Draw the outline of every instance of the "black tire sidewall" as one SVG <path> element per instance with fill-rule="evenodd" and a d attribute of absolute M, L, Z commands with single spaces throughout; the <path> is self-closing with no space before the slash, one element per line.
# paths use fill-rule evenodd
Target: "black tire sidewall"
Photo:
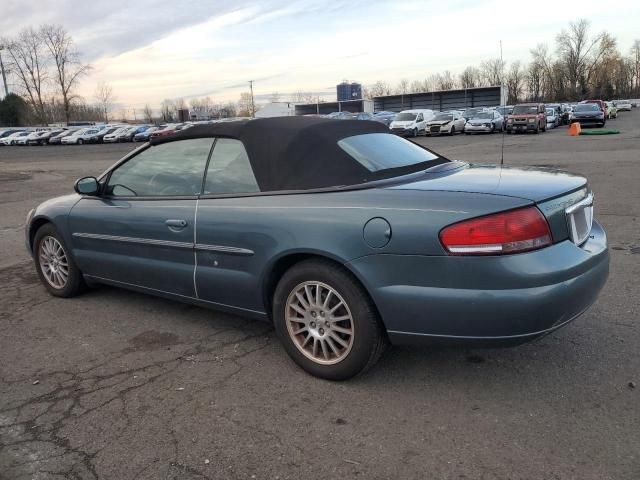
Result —
<path fill-rule="evenodd" d="M 377 344 L 383 334 L 375 308 L 360 284 L 341 268 L 328 262 L 309 260 L 297 264 L 284 274 L 277 286 L 273 301 L 273 319 L 276 332 L 289 356 L 302 368 L 312 375 L 330 380 L 345 380 L 354 376 L 366 369 L 371 362 Z M 317 281 L 329 285 L 340 294 L 350 309 L 354 326 L 354 342 L 351 350 L 345 359 L 335 365 L 322 365 L 314 362 L 301 353 L 289 335 L 285 319 L 285 309 L 288 296 L 296 286 L 305 281 Z"/>
<path fill-rule="evenodd" d="M 84 286 L 84 281 L 81 273 L 78 269 L 72 256 L 70 249 L 62 237 L 52 224 L 48 223 L 39 228 L 34 237 L 33 244 L 33 256 L 37 274 L 42 283 L 49 293 L 55 296 L 62 297 L 71 297 L 76 295 L 81 291 Z M 39 251 L 41 242 L 47 237 L 53 237 L 61 244 L 66 256 L 69 267 L 69 273 L 66 285 L 61 289 L 57 289 L 50 285 L 46 279 L 41 269 L 39 259 Z"/>

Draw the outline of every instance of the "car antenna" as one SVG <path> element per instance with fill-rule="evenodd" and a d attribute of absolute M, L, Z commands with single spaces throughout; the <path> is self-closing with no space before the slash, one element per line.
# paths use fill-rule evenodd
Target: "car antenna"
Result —
<path fill-rule="evenodd" d="M 504 66 L 503 57 L 502 40 L 500 40 L 500 66 L 501 70 L 500 85 L 500 104 L 505 107 L 507 105 L 503 105 L 504 85 Z M 503 114 L 502 134 L 501 153 L 500 165 L 502 169 L 504 161 L 504 148 L 506 127 L 505 123 L 507 119 Z M 506 112 L 506 107 L 503 111 Z M 506 104 L 506 100 L 504 103 Z"/>

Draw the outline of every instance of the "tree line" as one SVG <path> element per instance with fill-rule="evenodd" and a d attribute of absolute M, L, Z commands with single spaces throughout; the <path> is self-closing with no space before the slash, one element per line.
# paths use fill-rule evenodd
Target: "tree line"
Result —
<path fill-rule="evenodd" d="M 545 44 L 540 44 L 530 51 L 531 59 L 528 65 L 517 60 L 509 65 L 498 57 L 481 62 L 479 66 L 468 66 L 457 76 L 448 71 L 434 74 L 423 80 L 402 79 L 395 87 L 381 80 L 365 87 L 365 97 L 395 95 L 453 89 L 504 85 L 508 96 L 508 103 L 512 104 L 521 101 L 577 101 L 589 98 L 640 98 L 640 40 L 636 40 L 626 56 L 618 50 L 616 39 L 608 32 L 592 34 L 587 19 L 571 23 L 557 34 L 552 48 Z"/>

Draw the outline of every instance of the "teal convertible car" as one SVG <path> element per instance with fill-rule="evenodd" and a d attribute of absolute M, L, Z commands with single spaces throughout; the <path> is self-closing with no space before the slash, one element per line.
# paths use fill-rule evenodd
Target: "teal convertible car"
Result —
<path fill-rule="evenodd" d="M 584 177 L 536 168 L 510 168 L 453 161 L 393 134 L 379 122 L 287 117 L 196 126 L 171 136 L 153 140 L 132 152 L 100 176 L 78 179 L 73 194 L 46 201 L 28 214 L 25 239 L 41 281 L 53 296 L 74 297 L 88 284 L 105 283 L 272 322 L 289 356 L 308 372 L 323 378 L 338 380 L 352 377 L 375 363 L 388 343 L 446 342 L 484 344 L 518 344 L 546 334 L 576 318 L 594 302 L 607 277 L 609 260 L 605 232 L 593 218 L 593 194 Z"/>

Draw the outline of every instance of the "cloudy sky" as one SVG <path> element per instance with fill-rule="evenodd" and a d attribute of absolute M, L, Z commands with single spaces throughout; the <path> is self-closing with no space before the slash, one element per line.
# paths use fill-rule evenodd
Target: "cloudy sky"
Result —
<path fill-rule="evenodd" d="M 553 43 L 555 34 L 571 21 L 587 17 L 591 22 L 593 31 L 608 30 L 616 36 L 620 50 L 626 54 L 635 38 L 640 38 L 640 0 L 539 1 L 533 4 L 500 0 L 383 0 L 261 0 L 175 0 L 97 1 L 75 0 L 2 0 L 0 11 L 0 35 L 12 35 L 24 27 L 47 23 L 60 23 L 72 34 L 85 59 L 94 65 L 93 73 L 81 84 L 80 93 L 91 102 L 96 85 L 100 80 L 111 84 L 120 104 L 140 109 L 146 102 L 155 107 L 165 98 L 211 96 L 215 101 L 236 100 L 247 87 L 247 80 L 254 79 L 257 98 L 266 99 L 275 91 L 284 97 L 294 91 L 309 91 L 335 98 L 335 84 L 344 79 L 357 80 L 367 85 L 381 79 L 394 85 L 400 78 L 421 79 L 447 69 L 456 74 L 468 65 L 499 56 L 499 41 L 503 40 L 504 61 L 528 61 L 530 49 L 539 43 Z"/>

